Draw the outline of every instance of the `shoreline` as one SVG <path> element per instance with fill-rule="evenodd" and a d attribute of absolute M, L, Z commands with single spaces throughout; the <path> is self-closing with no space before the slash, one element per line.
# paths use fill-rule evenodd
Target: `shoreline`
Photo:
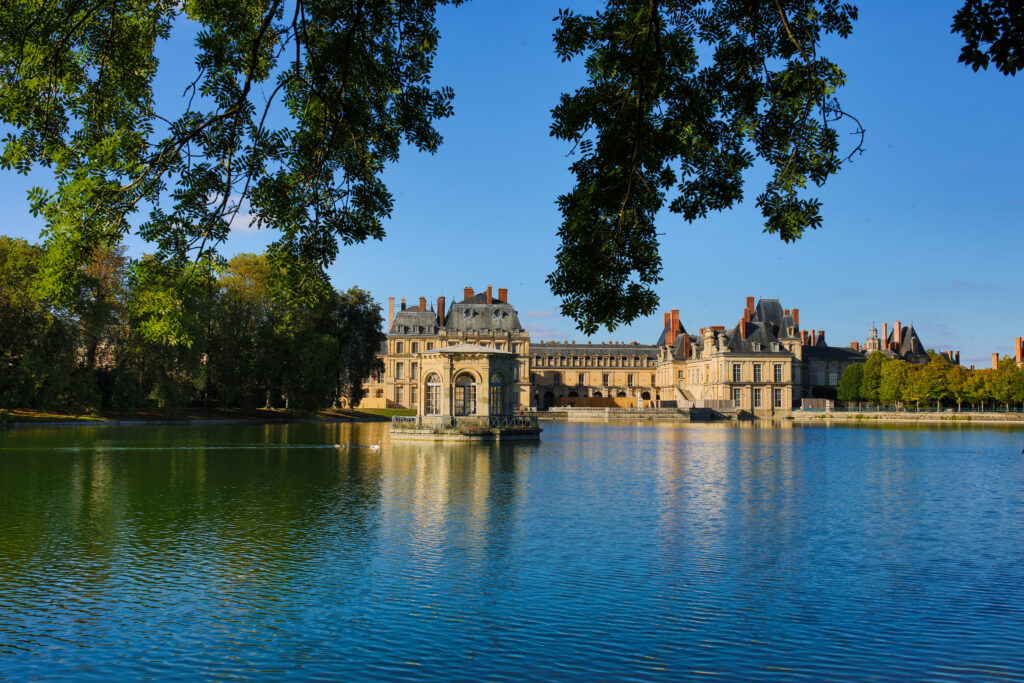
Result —
<path fill-rule="evenodd" d="M 392 413 L 401 414 L 406 411 L 383 411 L 336 409 L 305 414 L 274 410 L 260 409 L 249 413 L 216 410 L 212 411 L 184 411 L 176 416 L 142 411 L 128 414 L 113 413 L 89 414 L 58 413 L 46 411 L 18 410 L 0 411 L 0 427 L 21 427 L 44 426 L 50 427 L 85 426 L 114 426 L 228 424 L 262 424 L 390 422 Z"/>

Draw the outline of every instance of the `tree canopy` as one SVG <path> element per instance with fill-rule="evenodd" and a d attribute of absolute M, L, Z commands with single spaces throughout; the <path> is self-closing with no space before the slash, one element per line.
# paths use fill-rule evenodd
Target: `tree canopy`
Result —
<path fill-rule="evenodd" d="M 30 210 L 45 222 L 46 248 L 40 278 L 45 295 L 69 303 L 79 291 L 83 268 L 96 254 L 116 250 L 125 234 L 134 231 L 153 246 L 153 260 L 175 271 L 186 287 L 224 262 L 217 250 L 241 215 L 280 232 L 267 255 L 290 276 L 292 290 L 320 279 L 342 245 L 381 237 L 394 200 L 381 179 L 385 164 L 396 161 L 403 142 L 432 153 L 442 143 L 434 122 L 452 114 L 452 90 L 429 81 L 438 41 L 436 8 L 459 0 L 98 0 L 25 0 L 0 6 L 0 120 L 6 127 L 0 167 L 24 174 L 41 167 L 53 173 L 54 186 L 29 191 Z M 861 146 L 840 150 L 835 125 L 848 117 L 836 97 L 847 76 L 820 49 L 826 36 L 850 36 L 858 10 L 839 0 L 611 0 L 590 16 L 563 9 L 558 17 L 554 48 L 561 59 L 583 58 L 588 81 L 554 107 L 551 133 L 574 147 L 575 186 L 557 200 L 562 216 L 557 265 L 548 282 L 583 331 L 616 326 L 654 311 L 661 268 L 655 217 L 664 207 L 692 222 L 744 199 L 744 175 L 756 162 L 768 166 L 770 178 L 756 196 L 766 230 L 789 242 L 822 224 L 820 203 L 808 188 L 826 183 Z M 960 60 L 977 70 L 991 64 L 1007 75 L 1016 73 L 1024 53 L 1021 12 L 1012 0 L 967 0 L 952 25 L 966 40 Z M 174 32 L 194 33 L 191 74 L 176 86 L 182 97 L 169 106 L 154 93 L 159 48 Z"/>

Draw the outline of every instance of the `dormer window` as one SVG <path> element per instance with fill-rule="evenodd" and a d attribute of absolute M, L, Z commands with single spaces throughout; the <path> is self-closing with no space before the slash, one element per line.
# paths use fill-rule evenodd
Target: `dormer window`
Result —
<path fill-rule="evenodd" d="M 776 352 L 780 351 L 780 346 L 778 342 L 772 342 L 771 345 L 771 351 Z"/>
<path fill-rule="evenodd" d="M 752 347 L 753 351 L 758 352 L 762 351 L 762 346 L 760 343 L 754 342 L 753 344 L 752 342 Z"/>

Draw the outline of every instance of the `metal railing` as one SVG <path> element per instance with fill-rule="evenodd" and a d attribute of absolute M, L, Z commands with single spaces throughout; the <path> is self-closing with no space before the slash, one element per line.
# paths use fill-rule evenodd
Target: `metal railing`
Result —
<path fill-rule="evenodd" d="M 420 429 L 430 429 L 434 431 L 456 431 L 463 432 L 484 431 L 492 429 L 515 430 L 529 430 L 538 428 L 538 418 L 534 416 L 519 415 L 513 416 L 451 416 L 430 415 L 426 416 L 392 416 L 392 429 L 397 430 Z"/>

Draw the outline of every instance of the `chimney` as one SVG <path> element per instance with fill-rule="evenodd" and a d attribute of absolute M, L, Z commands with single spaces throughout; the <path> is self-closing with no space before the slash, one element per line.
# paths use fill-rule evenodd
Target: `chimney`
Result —
<path fill-rule="evenodd" d="M 487 297 L 486 300 L 486 304 L 493 304 L 493 297 L 492 286 L 488 285 L 486 292 Z"/>
<path fill-rule="evenodd" d="M 1016 354 L 1015 359 L 1017 364 L 1024 363 L 1024 337 L 1017 337 L 1015 341 L 1016 341 Z"/>
<path fill-rule="evenodd" d="M 795 326 L 799 327 L 799 308 L 793 308 L 792 313 L 793 321 Z"/>
<path fill-rule="evenodd" d="M 663 329 L 665 329 L 669 327 L 670 317 L 670 313 L 666 312 L 664 313 L 663 314 Z"/>
<path fill-rule="evenodd" d="M 885 350 L 889 350 L 888 335 L 888 323 L 883 321 L 882 336 L 882 348 Z"/>
<path fill-rule="evenodd" d="M 401 297 L 401 310 L 403 311 L 405 310 L 407 306 L 405 297 Z"/>
<path fill-rule="evenodd" d="M 444 296 L 439 296 L 437 300 L 437 314 L 438 318 L 439 326 L 444 327 L 445 325 L 445 318 L 446 312 L 445 306 L 446 300 Z"/>
<path fill-rule="evenodd" d="M 825 332 L 826 331 L 823 330 L 819 331 L 820 338 L 822 342 L 828 344 L 825 340 Z"/>
<path fill-rule="evenodd" d="M 395 297 L 392 296 L 388 298 L 388 330 L 389 332 L 393 323 L 394 317 Z"/>
<path fill-rule="evenodd" d="M 508 303 L 508 292 L 507 288 L 498 288 L 498 299 L 504 303 Z"/>
<path fill-rule="evenodd" d="M 668 315 L 668 333 L 666 337 L 666 343 L 670 345 L 673 344 L 680 328 L 679 319 L 679 309 L 672 309 Z"/>
<path fill-rule="evenodd" d="M 902 329 L 901 322 L 897 319 L 894 323 L 894 341 L 897 349 L 901 346 L 902 342 Z"/>
<path fill-rule="evenodd" d="M 855 341 L 854 341 L 850 343 L 850 348 L 851 348 L 856 351 L 860 351 L 859 342 Z"/>
<path fill-rule="evenodd" d="M 422 310 L 426 311 L 426 298 L 421 296 L 419 299 L 419 306 Z"/>
<path fill-rule="evenodd" d="M 747 321 L 746 316 L 740 319 L 738 326 L 740 331 L 741 339 L 746 340 L 747 336 Z"/>
<path fill-rule="evenodd" d="M 474 293 L 473 288 L 469 287 L 465 287 L 464 290 L 464 299 L 468 299 L 474 296 Z"/>
<path fill-rule="evenodd" d="M 960 355 L 959 351 L 955 351 L 955 362 L 958 366 L 960 363 Z M 973 367 L 972 365 L 972 369 L 973 371 Z"/>
<path fill-rule="evenodd" d="M 999 360 L 998 353 L 991 353 L 991 359 L 992 369 L 997 371 L 998 367 L 998 362 Z"/>
<path fill-rule="evenodd" d="M 691 354 L 691 344 L 689 335 L 684 335 L 683 340 L 683 354 L 684 358 L 689 358 Z"/>
<path fill-rule="evenodd" d="M 805 329 L 800 331 L 801 339 L 801 344 L 803 345 L 807 345 L 808 339 L 808 333 Z"/>

